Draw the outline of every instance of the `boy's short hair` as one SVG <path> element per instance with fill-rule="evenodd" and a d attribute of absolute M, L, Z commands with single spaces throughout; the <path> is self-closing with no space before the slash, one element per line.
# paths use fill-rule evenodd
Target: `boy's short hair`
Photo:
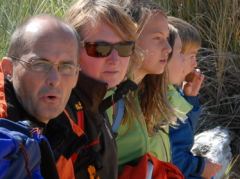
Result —
<path fill-rule="evenodd" d="M 201 46 L 201 38 L 199 33 L 197 29 L 193 26 L 187 22 L 182 19 L 176 17 L 168 16 L 168 20 L 169 24 L 173 25 L 177 29 L 182 42 L 182 51 L 183 53 L 187 51 L 188 49 L 193 48 L 200 48 Z"/>

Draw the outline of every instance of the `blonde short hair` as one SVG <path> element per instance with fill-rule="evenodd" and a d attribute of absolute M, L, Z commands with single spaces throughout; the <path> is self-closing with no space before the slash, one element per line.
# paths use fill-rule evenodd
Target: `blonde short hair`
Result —
<path fill-rule="evenodd" d="M 197 29 L 193 26 L 187 22 L 182 19 L 175 17 L 169 16 L 168 19 L 169 24 L 173 25 L 177 29 L 182 42 L 182 52 L 184 53 L 190 48 L 200 48 L 201 46 L 201 38 L 199 33 Z"/>
<path fill-rule="evenodd" d="M 107 0 L 78 0 L 70 7 L 65 16 L 66 20 L 74 27 L 81 37 L 83 32 L 87 30 L 90 30 L 96 26 L 103 22 L 107 23 L 123 40 L 128 41 L 136 41 L 137 37 L 137 26 L 132 20 L 125 10 L 120 5 L 117 1 Z M 138 55 L 137 48 L 136 48 L 133 54 L 134 58 L 131 59 L 129 66 L 128 73 L 130 73 L 137 66 L 139 66 L 141 59 Z"/>

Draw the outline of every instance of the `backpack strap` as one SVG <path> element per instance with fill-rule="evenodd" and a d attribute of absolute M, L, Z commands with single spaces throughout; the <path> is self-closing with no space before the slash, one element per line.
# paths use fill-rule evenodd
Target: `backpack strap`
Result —
<path fill-rule="evenodd" d="M 121 99 L 117 101 L 116 104 L 116 114 L 114 120 L 113 118 L 112 130 L 114 133 L 118 133 L 117 132 L 120 126 L 123 119 L 124 114 L 125 104 L 123 99 Z"/>
<path fill-rule="evenodd" d="M 117 88 L 113 95 L 110 96 L 106 98 L 100 103 L 99 107 L 99 111 L 103 113 L 110 107 L 119 100 L 121 99 L 131 91 L 135 91 L 137 88 L 138 87 L 137 84 L 132 81 L 128 79 L 129 80 L 127 80 L 123 82 L 118 85 L 117 84 Z"/>
<path fill-rule="evenodd" d="M 108 108 L 110 108 L 115 102 L 116 108 L 116 114 L 114 120 L 113 118 L 112 130 L 114 134 L 116 134 L 120 126 L 123 119 L 125 106 L 124 102 L 123 97 L 128 94 L 128 92 L 136 90 L 138 86 L 137 85 L 137 84 L 132 81 L 128 79 L 117 86 L 117 88 L 113 95 L 111 95 L 104 99 L 99 106 L 99 111 L 103 113 L 105 113 Z"/>
<path fill-rule="evenodd" d="M 152 179 L 154 166 L 153 167 L 153 163 L 149 160 L 148 159 L 147 166 L 147 175 L 146 179 Z"/>

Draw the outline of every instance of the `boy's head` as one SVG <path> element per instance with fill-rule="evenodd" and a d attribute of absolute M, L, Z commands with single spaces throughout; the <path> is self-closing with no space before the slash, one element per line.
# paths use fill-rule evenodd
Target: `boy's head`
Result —
<path fill-rule="evenodd" d="M 182 52 L 184 56 L 185 72 L 185 76 L 191 72 L 197 67 L 197 63 L 196 58 L 197 53 L 201 46 L 201 38 L 199 33 L 197 29 L 187 22 L 179 18 L 178 18 L 170 16 L 168 18 L 169 24 L 173 25 L 174 27 L 178 29 L 178 32 L 182 42 Z"/>

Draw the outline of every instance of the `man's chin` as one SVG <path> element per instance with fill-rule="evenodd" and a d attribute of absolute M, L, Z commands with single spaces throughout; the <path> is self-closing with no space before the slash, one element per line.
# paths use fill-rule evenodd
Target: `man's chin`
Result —
<path fill-rule="evenodd" d="M 47 124 L 50 120 L 55 118 L 59 116 L 63 111 L 64 110 L 59 111 L 61 110 L 53 110 L 55 111 L 50 111 L 46 112 L 46 111 L 40 114 L 45 114 L 43 115 L 37 115 L 39 116 L 38 119 L 39 121 L 44 123 Z"/>

